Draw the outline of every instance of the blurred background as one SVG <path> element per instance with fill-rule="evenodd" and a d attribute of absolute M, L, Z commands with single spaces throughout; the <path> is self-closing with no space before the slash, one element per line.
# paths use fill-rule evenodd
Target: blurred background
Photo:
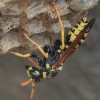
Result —
<path fill-rule="evenodd" d="M 88 19 L 90 19 L 94 17 L 96 18 L 96 21 L 87 38 L 84 44 L 80 47 L 78 51 L 73 54 L 68 60 L 64 66 L 64 67 L 63 71 L 58 74 L 55 78 L 49 80 L 49 79 L 41 81 L 41 83 L 36 84 L 35 91 L 34 99 L 32 100 L 100 100 L 100 23 L 100 1 L 94 8 L 90 10 L 88 15 Z M 29 100 L 29 98 L 31 90 L 31 84 L 27 85 L 26 87 L 22 87 L 20 84 L 20 83 L 28 80 L 29 79 L 26 73 L 26 71 L 24 67 L 26 65 L 31 65 L 31 63 L 26 59 L 21 58 L 10 54 L 6 54 L 4 55 L 0 55 L 0 100 Z M 82 15 L 79 17 L 81 18 L 84 16 Z"/>

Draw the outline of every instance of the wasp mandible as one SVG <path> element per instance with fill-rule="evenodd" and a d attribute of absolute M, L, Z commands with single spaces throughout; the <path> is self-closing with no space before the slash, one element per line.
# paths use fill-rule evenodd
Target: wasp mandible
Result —
<path fill-rule="evenodd" d="M 55 41 L 53 47 L 52 45 L 48 45 L 44 46 L 44 49 L 41 48 L 39 44 L 38 44 L 27 35 L 27 31 L 26 33 L 23 29 L 23 34 L 26 38 L 27 39 L 31 42 L 36 45 L 36 46 L 43 55 L 43 58 L 41 58 L 37 55 L 34 53 L 25 54 L 21 54 L 17 52 L 9 51 L 11 53 L 17 56 L 23 57 L 24 58 L 28 58 L 28 60 L 35 66 L 30 66 L 26 65 L 26 70 L 29 77 L 30 78 L 29 81 L 20 84 L 23 86 L 24 86 L 30 83 L 31 81 L 32 85 L 32 91 L 30 96 L 30 100 L 32 100 L 34 94 L 34 90 L 35 82 L 37 83 L 41 81 L 43 79 L 49 79 L 54 77 L 63 69 L 63 65 L 65 62 L 78 48 L 85 40 L 85 39 L 88 34 L 88 33 L 92 27 L 95 21 L 95 18 L 92 18 L 88 23 L 87 16 L 88 11 L 87 11 L 82 19 L 77 23 L 75 25 L 68 33 L 68 34 L 65 41 L 64 39 L 64 35 L 65 31 L 60 15 L 60 14 L 56 6 L 53 2 L 50 2 L 50 4 L 55 10 L 57 14 L 61 28 L 61 40 L 58 40 L 58 39 Z M 37 64 L 33 59 L 30 58 L 30 57 L 36 58 L 38 62 Z"/>

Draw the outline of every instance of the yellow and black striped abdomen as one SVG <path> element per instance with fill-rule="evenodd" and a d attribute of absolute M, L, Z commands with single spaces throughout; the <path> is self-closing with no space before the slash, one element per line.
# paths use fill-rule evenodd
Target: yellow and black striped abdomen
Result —
<path fill-rule="evenodd" d="M 73 28 L 72 26 L 72 28 L 68 33 L 67 37 L 66 38 L 66 43 L 65 48 L 68 48 L 70 45 L 75 39 L 80 32 L 80 30 L 81 32 L 88 23 L 87 18 L 88 17 L 83 17 L 83 19 L 81 19 L 78 23 L 77 22 Z M 87 33 L 84 34 L 84 35 L 77 46 L 77 47 L 83 43 L 84 42 L 87 35 Z"/>

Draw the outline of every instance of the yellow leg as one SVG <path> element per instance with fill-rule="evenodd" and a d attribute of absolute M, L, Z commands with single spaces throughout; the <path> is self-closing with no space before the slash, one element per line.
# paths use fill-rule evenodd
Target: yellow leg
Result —
<path fill-rule="evenodd" d="M 17 52 L 9 51 L 8 52 L 15 55 L 15 56 L 24 57 L 22 58 L 27 58 L 34 66 L 35 67 L 39 69 L 40 69 L 40 67 L 35 61 L 30 58 L 31 54 L 22 54 Z"/>
<path fill-rule="evenodd" d="M 62 43 L 61 47 L 62 51 L 64 48 L 64 44 L 65 46 L 64 41 L 64 34 L 65 30 L 63 25 L 62 22 L 59 11 L 58 10 L 56 6 L 57 5 L 54 5 L 52 1 L 50 3 L 56 11 L 59 21 L 61 28 L 61 39 Z"/>
<path fill-rule="evenodd" d="M 43 55 L 47 58 L 48 58 L 48 53 L 45 53 L 43 49 L 34 41 L 30 38 L 29 37 L 26 33 L 27 32 L 23 31 L 24 36 L 31 42 L 35 45 L 37 46 L 37 47 Z"/>
<path fill-rule="evenodd" d="M 8 52 L 10 53 L 20 57 L 26 58 L 32 56 L 29 54 L 22 54 L 17 52 L 9 51 Z"/>

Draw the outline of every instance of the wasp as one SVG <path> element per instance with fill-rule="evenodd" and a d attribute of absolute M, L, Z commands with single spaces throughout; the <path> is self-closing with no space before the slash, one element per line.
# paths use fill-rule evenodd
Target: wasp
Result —
<path fill-rule="evenodd" d="M 64 36 L 65 30 L 61 19 L 60 14 L 56 6 L 53 2 L 50 2 L 50 4 L 55 10 L 57 14 L 58 18 L 61 28 L 61 40 L 58 40 L 58 39 L 55 41 L 53 47 L 52 45 L 48 45 L 44 46 L 44 49 L 41 48 L 39 44 L 38 44 L 28 36 L 26 31 L 23 30 L 23 34 L 26 38 L 27 39 L 31 42 L 36 45 L 36 46 L 43 55 L 43 58 L 41 58 L 37 55 L 34 53 L 22 54 L 17 52 L 9 51 L 11 53 L 17 56 L 24 57 L 22 58 L 26 58 L 35 66 L 30 66 L 26 65 L 26 69 L 27 75 L 28 75 L 30 79 L 27 81 L 23 83 L 20 84 L 23 86 L 25 86 L 31 82 L 32 84 L 32 91 L 30 96 L 30 100 L 32 100 L 33 96 L 34 96 L 34 92 L 35 82 L 37 83 L 41 81 L 43 79 L 49 79 L 54 77 L 63 69 L 63 65 L 65 62 L 78 48 L 85 40 L 86 36 L 87 38 L 88 33 L 92 27 L 95 21 L 95 18 L 92 18 L 88 23 L 87 16 L 88 11 L 87 11 L 82 19 L 77 23 L 72 28 L 68 33 L 66 37 L 66 40 L 64 40 Z M 37 59 L 38 63 L 37 63 L 32 59 L 30 57 Z"/>

